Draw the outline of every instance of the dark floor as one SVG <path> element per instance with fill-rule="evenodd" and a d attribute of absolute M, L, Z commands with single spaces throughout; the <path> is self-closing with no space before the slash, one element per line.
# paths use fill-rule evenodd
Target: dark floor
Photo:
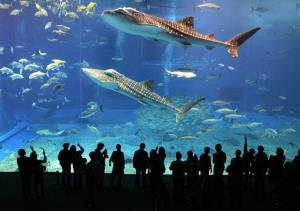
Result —
<path fill-rule="evenodd" d="M 61 186 L 56 184 L 56 174 L 45 174 L 45 196 L 37 201 L 32 195 L 32 198 L 28 200 L 23 199 L 21 192 L 19 175 L 16 173 L 0 173 L 0 194 L 1 210 L 36 210 L 40 211 L 47 210 L 78 210 L 82 211 L 88 209 L 86 191 L 85 187 L 81 190 L 72 190 L 66 189 Z M 153 197 L 149 189 L 145 190 L 134 188 L 134 176 L 126 175 L 123 181 L 124 186 L 122 190 L 115 188 L 106 188 L 96 194 L 97 202 L 97 210 L 113 211 L 117 210 L 132 211 L 151 211 L 155 210 L 154 207 Z M 273 206 L 274 198 L 269 189 L 265 200 L 261 201 L 255 200 L 251 189 L 243 193 L 243 210 L 247 211 L 272 210 L 281 210 Z M 167 201 L 165 210 L 196 210 L 200 211 L 205 209 L 202 208 L 204 200 L 201 199 L 200 195 L 197 195 L 196 206 L 192 206 L 192 201 L 187 199 L 182 203 L 171 199 Z M 291 211 L 293 210 L 298 211 L 300 210 L 300 206 L 296 207 L 300 201 L 300 194 L 293 199 L 289 200 L 286 204 L 286 210 Z M 229 199 L 228 192 L 225 191 L 224 205 L 222 210 L 228 210 Z M 206 198 L 205 200 L 212 209 L 210 210 L 215 210 L 216 201 L 214 199 L 209 201 Z M 164 179 L 168 189 L 171 190 L 171 180 L 170 176 L 165 176 Z M 163 210 L 161 201 L 158 204 L 159 210 Z M 109 178 L 106 175 L 105 181 L 106 185 Z"/>

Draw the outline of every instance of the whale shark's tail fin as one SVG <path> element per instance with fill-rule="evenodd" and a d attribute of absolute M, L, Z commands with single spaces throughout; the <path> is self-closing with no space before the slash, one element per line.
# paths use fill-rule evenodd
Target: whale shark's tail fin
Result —
<path fill-rule="evenodd" d="M 259 30 L 260 30 L 260 27 L 257 27 L 245 32 L 241 33 L 226 41 L 229 44 L 227 52 L 234 58 L 238 57 L 238 47 L 248 39 L 252 36 Z"/>
<path fill-rule="evenodd" d="M 202 101 L 206 99 L 202 97 L 200 97 L 196 99 L 184 106 L 185 107 L 180 108 L 176 114 L 176 123 L 178 123 L 187 112 L 196 105 Z"/>

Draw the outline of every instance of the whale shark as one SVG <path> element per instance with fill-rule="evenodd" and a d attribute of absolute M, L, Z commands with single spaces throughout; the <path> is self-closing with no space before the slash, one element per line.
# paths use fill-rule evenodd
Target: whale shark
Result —
<path fill-rule="evenodd" d="M 201 97 L 197 98 L 181 108 L 176 106 L 167 98 L 159 95 L 153 91 L 152 86 L 154 82 L 150 80 L 139 82 L 133 80 L 113 69 L 102 70 L 90 68 L 82 68 L 83 73 L 85 73 L 92 81 L 101 86 L 107 89 L 109 89 L 127 96 L 139 102 L 144 105 L 151 105 L 172 110 L 176 112 L 176 122 L 179 122 L 184 115 L 193 107 L 205 99 L 205 98 Z"/>
<path fill-rule="evenodd" d="M 102 16 L 105 21 L 112 26 L 122 31 L 130 34 L 142 36 L 147 39 L 151 39 L 157 41 L 166 41 L 172 43 L 176 43 L 181 45 L 185 48 L 194 45 L 204 46 L 210 50 L 218 46 L 226 47 L 229 54 L 234 58 L 238 57 L 238 47 L 253 35 L 261 28 L 258 27 L 254 28 L 242 33 L 241 33 L 226 41 L 217 40 L 213 34 L 203 34 L 194 30 L 194 17 L 188 16 L 176 21 L 171 21 L 155 16 L 141 12 L 133 8 L 126 7 L 109 10 L 105 10 L 102 12 Z"/>

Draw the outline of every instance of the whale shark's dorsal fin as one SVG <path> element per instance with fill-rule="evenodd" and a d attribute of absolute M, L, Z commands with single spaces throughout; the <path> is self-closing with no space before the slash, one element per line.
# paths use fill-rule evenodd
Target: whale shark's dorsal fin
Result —
<path fill-rule="evenodd" d="M 189 17 L 185 17 L 181 19 L 176 21 L 176 23 L 179 23 L 190 28 L 193 28 L 194 30 L 194 17 L 192 16 L 187 16 Z"/>
<path fill-rule="evenodd" d="M 145 80 L 147 81 L 143 81 L 141 82 L 144 87 L 150 90 L 153 90 L 153 86 L 154 82 L 153 80 Z"/>

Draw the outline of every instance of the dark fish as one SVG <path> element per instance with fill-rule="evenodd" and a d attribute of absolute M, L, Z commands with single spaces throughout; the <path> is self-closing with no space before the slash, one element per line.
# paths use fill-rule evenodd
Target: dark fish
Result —
<path fill-rule="evenodd" d="M 52 94 L 54 94 L 58 91 L 64 88 L 64 84 L 60 83 L 58 84 L 57 84 L 53 87 L 52 92 Z"/>
<path fill-rule="evenodd" d="M 141 130 L 139 128 L 134 134 L 134 135 L 138 135 L 139 134 Z"/>

